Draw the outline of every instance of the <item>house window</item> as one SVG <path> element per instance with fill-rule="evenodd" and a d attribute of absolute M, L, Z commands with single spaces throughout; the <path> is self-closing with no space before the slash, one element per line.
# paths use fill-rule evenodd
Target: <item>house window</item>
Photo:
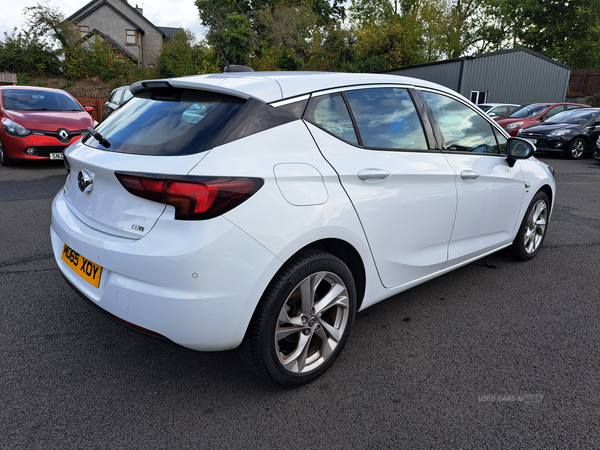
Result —
<path fill-rule="evenodd" d="M 137 44 L 137 34 L 136 30 L 126 30 L 126 43 L 134 45 Z"/>
<path fill-rule="evenodd" d="M 85 35 L 89 33 L 89 26 L 79 26 L 80 37 L 84 37 Z"/>
<path fill-rule="evenodd" d="M 472 91 L 471 94 L 471 101 L 476 104 L 481 104 L 486 102 L 487 96 L 488 91 Z"/>

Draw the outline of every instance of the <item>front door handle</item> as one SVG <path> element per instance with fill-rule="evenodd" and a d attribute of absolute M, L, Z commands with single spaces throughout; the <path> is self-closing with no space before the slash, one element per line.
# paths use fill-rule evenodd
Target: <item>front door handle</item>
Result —
<path fill-rule="evenodd" d="M 357 173 L 358 178 L 364 181 L 372 183 L 381 181 L 385 179 L 390 176 L 390 173 L 384 170 L 378 169 L 364 169 Z"/>
<path fill-rule="evenodd" d="M 463 180 L 475 180 L 479 178 L 480 176 L 479 174 L 473 171 L 469 170 L 462 171 L 460 175 Z"/>

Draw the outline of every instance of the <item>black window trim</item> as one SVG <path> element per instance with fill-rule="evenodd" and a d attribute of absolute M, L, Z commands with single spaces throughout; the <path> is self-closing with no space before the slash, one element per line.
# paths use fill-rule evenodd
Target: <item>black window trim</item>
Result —
<path fill-rule="evenodd" d="M 365 150 L 376 151 L 405 152 L 414 152 L 437 153 L 441 153 L 441 148 L 438 148 L 438 142 L 433 131 L 429 116 L 426 116 L 427 112 L 423 112 L 422 108 L 426 105 L 429 106 L 424 97 L 422 99 L 423 104 L 417 101 L 414 94 L 418 91 L 416 87 L 411 85 L 386 83 L 358 85 L 353 85 L 324 90 L 311 93 L 302 120 L 309 123 L 314 126 L 348 145 Z M 348 90 L 383 89 L 385 88 L 392 89 L 403 89 L 407 91 L 412 101 L 420 121 L 425 137 L 427 143 L 428 149 L 406 149 L 388 148 L 368 147 L 364 146 L 360 134 L 354 114 L 345 94 Z M 341 138 L 307 119 L 306 114 L 308 110 L 308 105 L 313 98 L 332 94 L 340 93 L 350 116 L 359 144 L 354 144 Z M 426 122 L 430 129 L 425 126 Z"/>

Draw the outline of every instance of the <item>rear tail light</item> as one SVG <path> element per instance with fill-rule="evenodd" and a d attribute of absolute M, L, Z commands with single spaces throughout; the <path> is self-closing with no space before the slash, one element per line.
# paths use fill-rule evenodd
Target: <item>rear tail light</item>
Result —
<path fill-rule="evenodd" d="M 127 191 L 134 195 L 150 200 L 175 206 L 175 219 L 182 220 L 203 220 L 213 218 L 229 211 L 244 202 L 262 187 L 264 181 L 259 178 L 231 178 L 209 177 L 172 177 L 132 173 L 115 172 L 115 175 Z"/>

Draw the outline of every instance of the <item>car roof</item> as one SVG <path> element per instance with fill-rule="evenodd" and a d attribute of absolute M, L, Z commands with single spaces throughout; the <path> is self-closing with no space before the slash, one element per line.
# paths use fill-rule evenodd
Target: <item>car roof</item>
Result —
<path fill-rule="evenodd" d="M 361 85 L 376 84 L 387 84 L 402 85 L 408 87 L 416 86 L 430 88 L 457 95 L 454 91 L 440 85 L 423 80 L 401 76 L 381 74 L 335 73 L 327 72 L 244 72 L 242 73 L 231 73 L 199 75 L 161 80 L 150 80 L 134 83 L 130 89 L 133 94 L 154 87 L 160 87 L 160 83 L 167 83 L 174 87 L 198 89 L 221 93 L 243 98 L 255 98 L 268 103 L 300 96 L 318 91 Z"/>
<path fill-rule="evenodd" d="M 483 103 L 481 104 L 476 105 L 479 106 L 516 106 L 520 106 L 516 104 L 504 103 Z"/>

